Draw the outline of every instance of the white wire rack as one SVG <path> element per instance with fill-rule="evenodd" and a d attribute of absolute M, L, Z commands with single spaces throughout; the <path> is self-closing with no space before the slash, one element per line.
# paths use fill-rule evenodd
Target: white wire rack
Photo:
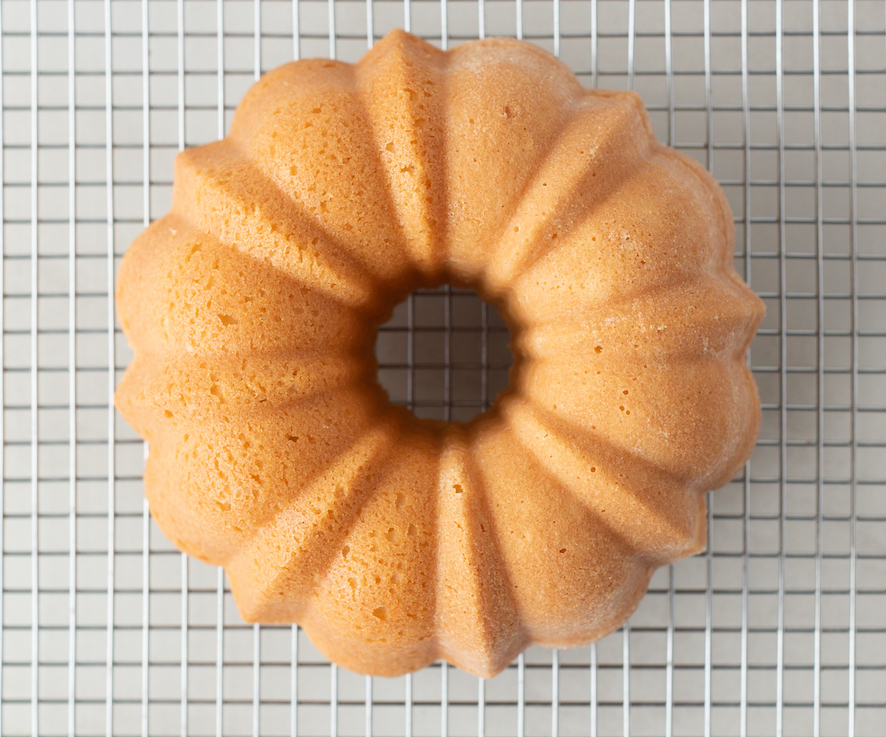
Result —
<path fill-rule="evenodd" d="M 706 735 L 882 735 L 886 730 L 886 5 L 883 0 L 484 0 L 376 0 L 0 0 L 0 126 L 2 246 L 2 505 L 0 587 L 0 730 L 5 735 Z M 239 98 L 260 73 L 296 56 L 335 56 L 354 62 L 377 38 L 398 25 L 445 47 L 484 35 L 523 36 L 562 56 L 589 86 L 637 89 L 644 96 L 659 137 L 706 163 L 727 190 L 737 220 L 736 268 L 767 302 L 768 315 L 749 356 L 762 393 L 764 419 L 760 442 L 743 475 L 711 498 L 709 552 L 659 572 L 630 625 L 594 646 L 559 652 L 531 649 L 499 677 L 484 683 L 444 664 L 395 680 L 362 678 L 330 666 L 297 628 L 246 626 L 236 613 L 222 573 L 181 556 L 154 528 L 142 495 L 143 444 L 110 407 L 113 388 L 131 353 L 114 323 L 113 286 L 116 262 L 142 227 L 169 207 L 173 154 L 223 135 Z M 447 288 L 414 296 L 398 310 L 379 337 L 380 377 L 394 397 L 423 415 L 463 420 L 488 404 L 506 380 L 507 334 L 497 316 L 470 294 Z"/>

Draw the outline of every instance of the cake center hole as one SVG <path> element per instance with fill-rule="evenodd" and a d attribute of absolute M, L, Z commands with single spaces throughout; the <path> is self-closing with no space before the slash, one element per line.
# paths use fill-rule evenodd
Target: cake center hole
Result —
<path fill-rule="evenodd" d="M 495 307 L 482 301 L 474 290 L 444 286 L 436 289 L 419 290 L 396 307 L 390 320 L 380 327 L 375 349 L 379 364 L 378 377 L 393 403 L 406 406 L 419 418 L 459 422 L 467 422 L 490 407 L 498 394 L 506 388 L 513 358 L 508 346 L 510 338 L 508 328 Z"/>

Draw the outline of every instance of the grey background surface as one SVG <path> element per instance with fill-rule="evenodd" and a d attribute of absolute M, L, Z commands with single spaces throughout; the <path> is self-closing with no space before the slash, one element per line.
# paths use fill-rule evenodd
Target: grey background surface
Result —
<path fill-rule="evenodd" d="M 0 0 L 2 19 L 2 405 L 2 734 L 7 735 L 339 734 L 636 735 L 882 735 L 886 729 L 886 8 L 883 0 L 618 0 L 395 2 L 248 0 Z M 294 628 L 246 626 L 239 618 L 220 572 L 179 555 L 150 522 L 141 492 L 143 443 L 109 407 L 110 394 L 131 354 L 113 319 L 109 293 L 118 259 L 146 222 L 168 209 L 174 153 L 219 137 L 255 75 L 299 55 L 358 59 L 372 41 L 397 25 L 449 46 L 482 35 L 522 35 L 561 55 L 589 86 L 638 89 L 650 110 L 657 134 L 707 165 L 729 193 L 738 232 L 735 265 L 767 303 L 768 315 L 749 357 L 761 389 L 764 417 L 761 438 L 745 473 L 712 497 L 710 550 L 659 573 L 629 627 L 590 647 L 556 653 L 535 648 L 487 684 L 440 664 L 399 680 L 367 679 L 331 667 Z M 380 376 L 396 400 L 410 403 L 420 415 L 463 419 L 491 400 L 506 380 L 507 336 L 499 319 L 470 294 L 444 291 L 417 295 L 399 308 L 379 340 Z"/>

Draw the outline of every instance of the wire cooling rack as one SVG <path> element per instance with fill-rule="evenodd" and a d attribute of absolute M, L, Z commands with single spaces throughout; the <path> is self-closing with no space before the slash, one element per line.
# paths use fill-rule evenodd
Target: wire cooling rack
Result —
<path fill-rule="evenodd" d="M 886 729 L 886 11 L 883 0 L 526 0 L 521 2 L 302 0 L 0 0 L 2 184 L 2 480 L 2 713 L 3 735 L 745 735 L 882 735 Z M 522 35 L 560 55 L 589 86 L 638 89 L 646 101 L 658 136 L 707 164 L 726 189 L 737 220 L 736 268 L 767 302 L 768 315 L 749 356 L 761 390 L 764 418 L 760 442 L 743 475 L 711 498 L 709 552 L 659 572 L 630 625 L 592 647 L 556 652 L 532 648 L 501 675 L 486 683 L 439 664 L 404 679 L 368 679 L 331 667 L 296 628 L 247 626 L 238 617 L 221 572 L 180 556 L 155 529 L 142 495 L 143 444 L 110 408 L 112 390 L 131 354 L 113 318 L 112 288 L 117 261 L 139 230 L 170 205 L 172 160 L 177 150 L 223 136 L 237 102 L 258 74 L 296 56 L 335 56 L 354 62 L 374 40 L 399 25 L 445 47 L 483 35 Z M 486 406 L 506 381 L 507 335 L 499 318 L 469 293 L 447 289 L 416 295 L 400 307 L 379 337 L 380 376 L 394 397 L 422 415 L 462 420 Z"/>

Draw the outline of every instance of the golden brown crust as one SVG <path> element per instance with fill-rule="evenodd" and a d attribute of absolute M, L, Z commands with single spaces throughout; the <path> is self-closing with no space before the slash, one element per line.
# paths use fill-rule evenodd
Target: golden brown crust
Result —
<path fill-rule="evenodd" d="M 566 66 L 532 44 L 492 38 L 444 52 L 395 30 L 354 66 L 320 59 L 295 62 L 268 73 L 244 96 L 227 139 L 178 155 L 172 211 L 133 242 L 120 267 L 116 297 L 120 322 L 136 354 L 115 395 L 118 409 L 151 446 L 144 484 L 157 524 L 181 550 L 227 569 L 239 610 L 248 621 L 300 623 L 328 657 L 358 672 L 395 676 L 442 658 L 480 676 L 495 675 L 530 642 L 562 647 L 594 641 L 621 625 L 636 607 L 656 567 L 702 550 L 706 539 L 705 492 L 727 482 L 751 454 L 760 423 L 759 396 L 744 357 L 764 309 L 732 267 L 734 228 L 725 195 L 701 165 L 657 142 L 642 103 L 634 93 L 584 90 Z M 515 360 L 510 386 L 491 411 L 465 425 L 425 422 L 390 404 L 376 380 L 373 346 L 378 326 L 409 291 L 446 281 L 474 288 L 499 306 L 512 331 Z"/>

